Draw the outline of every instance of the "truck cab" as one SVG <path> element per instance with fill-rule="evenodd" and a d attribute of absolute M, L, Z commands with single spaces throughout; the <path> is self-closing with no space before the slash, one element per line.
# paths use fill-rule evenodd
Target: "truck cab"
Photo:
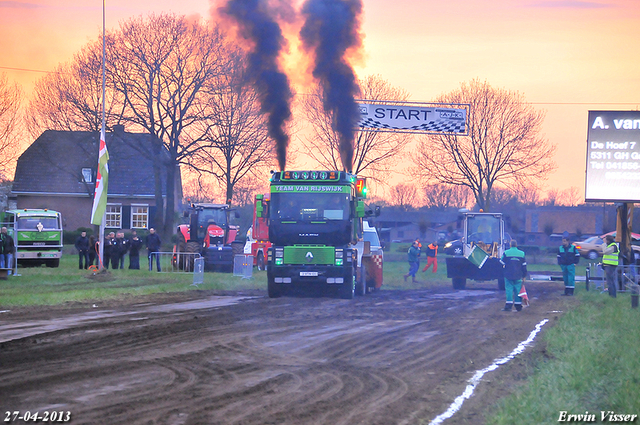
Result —
<path fill-rule="evenodd" d="M 269 296 L 276 297 L 286 293 L 301 291 L 319 291 L 336 293 L 342 298 L 351 298 L 356 294 L 368 293 L 366 267 L 366 246 L 363 237 L 365 211 L 366 183 L 364 179 L 343 171 L 280 171 L 272 174 L 268 209 L 259 212 L 268 214 L 268 229 L 271 246 L 267 254 L 267 272 Z"/>

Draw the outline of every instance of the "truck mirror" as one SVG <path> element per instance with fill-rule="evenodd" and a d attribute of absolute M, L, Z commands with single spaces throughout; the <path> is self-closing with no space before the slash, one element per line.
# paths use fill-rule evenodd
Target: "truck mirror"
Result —
<path fill-rule="evenodd" d="M 189 212 L 188 210 L 184 210 L 183 213 L 183 217 L 189 217 Z"/>
<path fill-rule="evenodd" d="M 255 209 L 256 213 L 256 217 L 261 218 L 264 209 L 263 208 L 262 201 L 260 200 L 256 200 L 256 204 Z"/>
<path fill-rule="evenodd" d="M 234 212 L 234 217 L 236 218 L 240 218 L 240 214 L 237 210 L 235 211 Z"/>
<path fill-rule="evenodd" d="M 375 217 L 379 217 L 381 213 L 381 209 L 380 206 L 375 206 L 375 208 L 374 213 Z"/>

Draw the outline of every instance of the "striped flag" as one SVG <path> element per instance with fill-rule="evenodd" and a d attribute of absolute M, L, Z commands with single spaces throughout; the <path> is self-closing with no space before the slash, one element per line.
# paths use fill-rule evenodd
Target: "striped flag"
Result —
<path fill-rule="evenodd" d="M 105 138 L 105 130 L 103 125 L 101 132 L 97 177 L 91 219 L 91 223 L 95 225 L 101 225 L 104 214 L 106 209 L 108 188 L 108 176 L 109 172 L 108 165 L 109 156 L 106 145 Z"/>

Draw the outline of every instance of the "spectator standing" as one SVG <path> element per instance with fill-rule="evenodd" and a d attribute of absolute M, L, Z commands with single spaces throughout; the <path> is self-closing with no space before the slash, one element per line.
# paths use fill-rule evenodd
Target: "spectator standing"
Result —
<path fill-rule="evenodd" d="M 149 231 L 150 232 L 147 236 L 145 240 L 148 252 L 148 259 L 149 271 L 152 271 L 153 267 L 153 257 L 156 257 L 156 261 L 157 271 L 160 272 L 161 270 L 160 260 L 155 253 L 159 252 L 161 245 L 161 241 L 160 237 L 156 233 L 154 228 L 150 228 Z"/>
<path fill-rule="evenodd" d="M 419 268 L 419 255 L 420 257 L 419 241 L 415 240 L 412 244 L 407 253 L 407 258 L 409 265 L 409 272 L 403 276 L 405 281 L 407 281 L 408 276 L 412 276 L 412 282 L 415 283 L 417 282 L 415 276 Z"/>
<path fill-rule="evenodd" d="M 564 284 L 565 286 L 565 290 L 563 295 L 568 296 L 574 295 L 575 285 L 575 265 L 578 264 L 581 255 L 574 245 L 570 243 L 567 235 L 562 240 L 562 245 L 559 247 L 557 257 L 557 262 L 560 266 L 562 270 Z"/>
<path fill-rule="evenodd" d="M 89 259 L 89 266 L 91 266 L 95 264 L 95 262 L 97 255 L 96 239 L 94 235 L 90 235 L 89 238 L 89 253 L 88 251 Z"/>
<path fill-rule="evenodd" d="M 605 271 L 608 290 L 610 296 L 616 299 L 617 293 L 617 281 L 616 270 L 619 263 L 619 248 L 612 235 L 606 235 L 606 246 L 603 251 L 603 257 L 602 261 Z"/>
<path fill-rule="evenodd" d="M 437 254 L 438 246 L 436 240 L 428 245 L 426 250 L 427 262 L 426 266 L 422 270 L 422 272 L 426 272 L 429 267 L 432 266 L 432 273 L 436 273 L 438 265 L 437 262 Z"/>
<path fill-rule="evenodd" d="M 504 274 L 506 298 L 506 304 L 502 311 L 511 311 L 514 306 L 517 312 L 522 311 L 522 298 L 519 296 L 523 281 L 527 274 L 527 266 L 524 252 L 518 249 L 516 240 L 511 240 L 509 249 L 505 251 L 501 260 L 504 270 Z"/>
<path fill-rule="evenodd" d="M 15 245 L 12 236 L 8 234 L 8 230 L 7 227 L 2 227 L 0 230 L 0 268 L 6 267 L 7 268 L 13 268 L 13 255 L 15 251 Z"/>
<path fill-rule="evenodd" d="M 129 269 L 133 269 L 140 270 L 139 259 L 139 252 L 142 246 L 142 240 L 138 236 L 136 230 L 133 230 L 131 237 L 128 242 L 129 244 L 129 256 L 130 260 Z"/>
<path fill-rule="evenodd" d="M 124 240 L 123 233 L 117 232 L 115 237 L 112 242 L 111 255 L 111 260 L 112 268 L 115 269 L 124 268 L 121 265 L 121 259 L 125 252 L 126 247 L 124 245 Z"/>
<path fill-rule="evenodd" d="M 103 266 L 105 269 L 109 269 L 109 264 L 111 260 L 112 250 L 115 237 L 115 232 L 110 232 L 106 237 L 105 235 L 103 254 L 104 258 L 103 259 Z"/>
<path fill-rule="evenodd" d="M 121 240 L 121 244 L 119 252 L 119 267 L 120 269 L 124 269 L 125 262 L 125 258 L 129 250 L 129 240 L 124 237 L 124 232 L 121 232 L 117 234 L 117 239 L 119 238 Z"/>
<path fill-rule="evenodd" d="M 75 242 L 75 247 L 78 252 L 79 260 L 79 269 L 87 269 L 89 266 L 89 249 L 90 245 L 89 240 L 87 237 L 86 231 L 82 231 L 80 235 Z"/>

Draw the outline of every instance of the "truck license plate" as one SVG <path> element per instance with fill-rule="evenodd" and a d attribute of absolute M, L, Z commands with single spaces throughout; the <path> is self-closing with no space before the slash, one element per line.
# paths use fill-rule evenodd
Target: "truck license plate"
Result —
<path fill-rule="evenodd" d="M 303 276 L 309 277 L 313 277 L 318 276 L 318 272 L 314 271 L 301 271 L 300 274 L 301 278 Z"/>

